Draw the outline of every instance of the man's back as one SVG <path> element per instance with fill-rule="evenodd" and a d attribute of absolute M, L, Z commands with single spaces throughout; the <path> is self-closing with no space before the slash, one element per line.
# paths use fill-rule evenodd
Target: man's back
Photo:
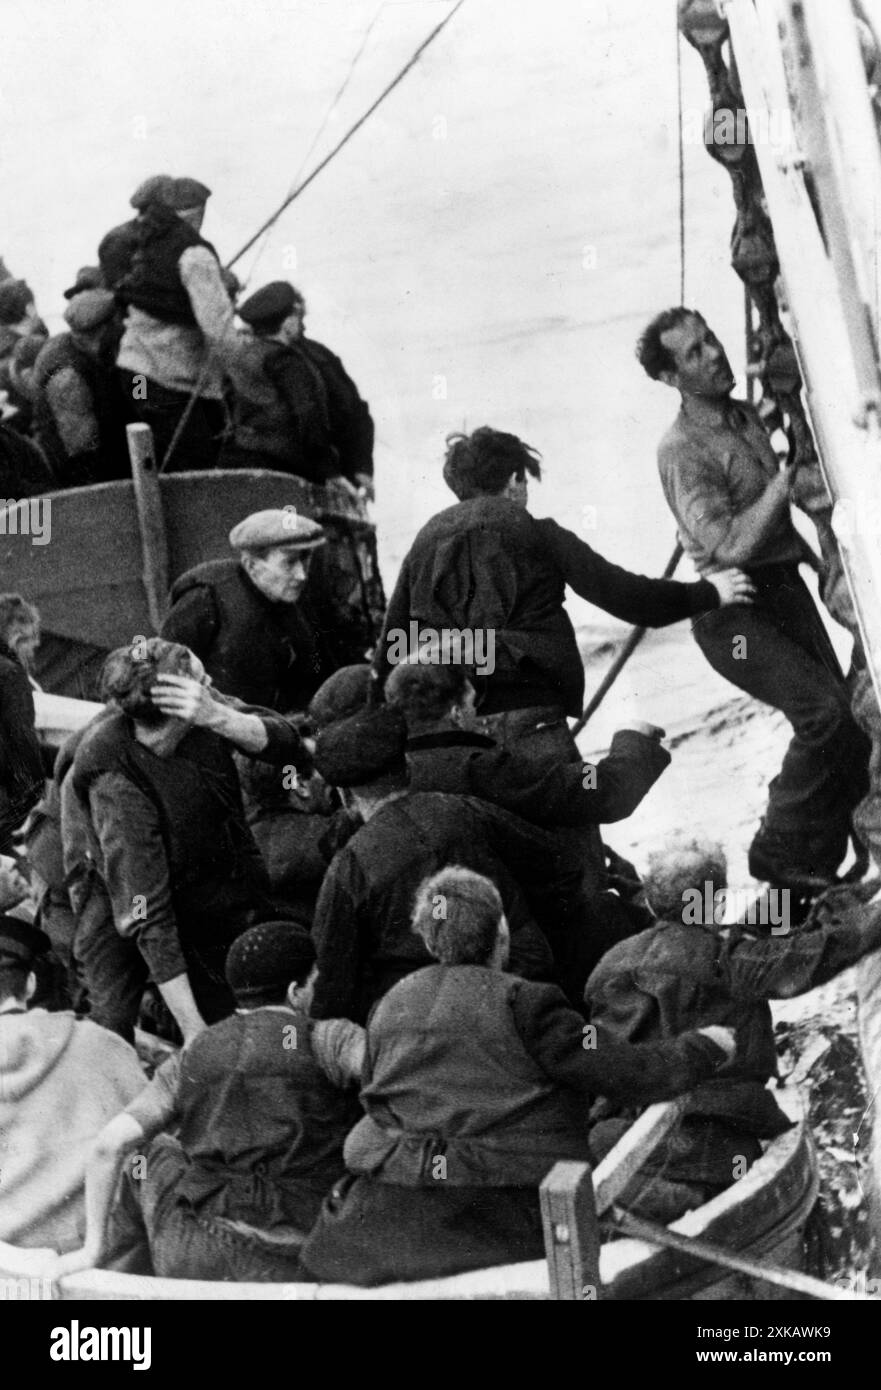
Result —
<path fill-rule="evenodd" d="M 514 858 L 502 855 L 503 840 L 512 828 L 523 834 L 524 843 L 540 831 L 472 798 L 429 792 L 409 794 L 386 803 L 349 841 L 331 863 L 318 900 L 313 931 L 318 955 L 319 973 L 312 1013 L 317 1017 L 346 1016 L 363 1022 L 371 1004 L 398 980 L 431 960 L 427 951 L 409 925 L 415 891 L 426 877 L 449 864 L 458 864 L 486 875 L 499 887 L 512 935 L 512 970 L 529 978 L 548 978 L 551 967 L 550 949 L 527 908 L 522 885 L 514 876 Z"/>
<path fill-rule="evenodd" d="M 0 1239 L 26 1247 L 48 1246 L 63 1252 L 81 1245 L 85 1228 L 83 1185 L 86 1159 L 98 1132 L 141 1091 L 146 1082 L 134 1051 L 116 1035 L 87 1021 L 76 1021 L 71 1013 L 28 1012 L 0 1014 Z"/>

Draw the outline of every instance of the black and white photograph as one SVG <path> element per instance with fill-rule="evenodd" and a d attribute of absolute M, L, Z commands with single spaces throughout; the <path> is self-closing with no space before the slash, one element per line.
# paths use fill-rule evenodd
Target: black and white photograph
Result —
<path fill-rule="evenodd" d="M 837 1363 L 831 1304 L 881 1296 L 881 0 L 150 0 L 4 0 L 0 70 L 0 1305 L 43 1304 L 42 1364 L 112 1361 L 160 1370 L 162 1304 L 222 1303 L 233 1321 L 296 1302 L 584 1302 L 586 1336 L 620 1304 L 666 1304 L 682 1363 Z"/>

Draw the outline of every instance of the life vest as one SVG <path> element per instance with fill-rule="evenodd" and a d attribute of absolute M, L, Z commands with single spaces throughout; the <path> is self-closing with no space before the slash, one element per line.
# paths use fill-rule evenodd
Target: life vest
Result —
<path fill-rule="evenodd" d="M 123 300 L 164 322 L 194 327 L 198 325 L 187 293 L 181 280 L 178 263 L 183 252 L 190 247 L 204 246 L 217 258 L 215 248 L 192 227 L 173 211 L 159 205 L 151 205 L 137 221 L 137 247 L 132 256 L 129 270 L 118 289 Z"/>
<path fill-rule="evenodd" d="M 587 1161 L 587 1099 L 554 1084 L 525 1048 L 514 1024 L 510 1001 L 524 983 L 516 977 L 483 967 L 431 965 L 405 978 L 381 999 L 370 1019 L 367 1038 L 368 1063 L 360 1100 L 367 1113 L 350 1134 L 344 1147 L 348 1170 L 402 1186 L 432 1186 L 442 1178 L 447 1185 L 537 1186 L 557 1160 Z"/>
<path fill-rule="evenodd" d="M 178 1089 L 181 1145 L 190 1164 L 177 1189 L 178 1195 L 197 1206 L 210 1199 L 212 1212 L 267 1227 L 285 1220 L 307 1231 L 315 1220 L 326 1192 L 343 1174 L 342 1146 L 347 1132 L 361 1112 L 356 1095 L 333 1086 L 312 1054 L 312 1022 L 303 1014 L 271 1009 L 259 1009 L 227 1019 L 201 1034 L 184 1053 Z"/>

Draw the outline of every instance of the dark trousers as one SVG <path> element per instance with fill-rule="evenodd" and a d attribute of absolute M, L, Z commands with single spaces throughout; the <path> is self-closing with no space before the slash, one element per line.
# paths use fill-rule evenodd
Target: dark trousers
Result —
<path fill-rule="evenodd" d="M 772 566 L 750 572 L 758 590 L 754 605 L 731 605 L 703 615 L 693 623 L 694 637 L 712 667 L 740 690 L 784 712 L 794 731 L 779 774 L 772 780 L 764 822 L 753 843 L 766 845 L 771 853 L 784 856 L 789 864 L 832 876 L 846 853 L 852 811 L 867 791 L 869 743 L 852 718 L 848 688 L 812 598 L 795 566 Z"/>
<path fill-rule="evenodd" d="M 275 1240 L 253 1229 L 214 1214 L 210 1202 L 196 1207 L 178 1195 L 178 1187 L 189 1166 L 187 1158 L 176 1139 L 164 1133 L 154 1140 L 140 1163 L 126 1162 L 108 1232 L 108 1243 L 113 1265 L 144 1273 L 150 1266 L 156 1275 L 168 1278 L 247 1282 L 286 1282 L 298 1279 L 298 1255 L 304 1233 L 290 1231 L 288 1241 Z"/>
<path fill-rule="evenodd" d="M 119 368 L 128 411 L 133 420 L 148 424 L 152 429 L 156 464 L 161 467 L 181 421 L 188 410 L 188 414 L 165 472 L 216 468 L 225 422 L 225 412 L 221 402 L 197 396 L 190 409 L 190 393 L 169 389 L 149 379 L 139 383 L 133 373 Z"/>
<path fill-rule="evenodd" d="M 134 1029 L 149 972 L 135 941 L 120 935 L 115 926 L 110 901 L 102 880 L 95 869 L 84 869 L 68 887 L 76 918 L 73 953 L 82 973 L 89 1000 L 89 1016 L 92 1021 L 118 1034 L 129 1043 L 134 1042 Z"/>

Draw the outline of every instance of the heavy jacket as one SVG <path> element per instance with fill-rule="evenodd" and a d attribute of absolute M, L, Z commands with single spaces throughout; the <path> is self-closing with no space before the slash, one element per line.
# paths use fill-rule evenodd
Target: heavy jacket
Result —
<path fill-rule="evenodd" d="M 78 1021 L 69 1013 L 49 1013 L 36 1009 L 24 1014 L 0 1014 L 0 1240 L 24 1247 L 48 1247 L 64 1252 L 81 1247 L 85 1236 L 84 1183 L 85 1167 L 93 1143 L 102 1128 L 144 1088 L 144 1076 L 134 1050 L 115 1035 L 87 1021 Z"/>
<path fill-rule="evenodd" d="M 524 508 L 503 497 L 481 497 L 449 507 L 432 518 L 418 534 L 404 561 L 388 607 L 383 634 L 377 647 L 376 668 L 381 681 L 398 659 L 395 633 L 409 634 L 411 621 L 433 630 L 493 634 L 493 669 L 475 673 L 482 713 L 534 706 L 556 706 L 572 717 L 581 714 L 584 692 L 584 670 L 572 624 L 563 607 L 566 586 L 614 616 L 637 625 L 664 626 L 719 606 L 716 590 L 707 581 L 686 584 L 637 576 L 612 564 L 551 519 L 536 520 Z"/>
<path fill-rule="evenodd" d="M 486 874 L 498 887 L 511 930 L 511 967 L 532 978 L 551 978 L 552 962 L 550 947 L 527 905 L 524 878 L 537 875 L 535 849 L 530 862 L 524 862 L 541 831 L 473 798 L 418 792 L 387 802 L 349 839 L 330 864 L 319 895 L 312 929 L 319 972 L 311 1013 L 318 1018 L 347 1017 L 363 1024 L 373 1003 L 400 979 L 430 962 L 430 955 L 410 925 L 414 894 L 425 877 L 452 863 Z M 540 895 L 543 884 L 529 883 Z M 548 858 L 541 864 L 547 873 Z"/>
<path fill-rule="evenodd" d="M 44 773 L 40 747 L 36 732 L 33 694 L 26 672 L 11 649 L 0 641 L 0 849 L 14 829 L 20 825 L 43 793 Z"/>
<path fill-rule="evenodd" d="M 72 776 L 75 794 L 89 805 L 100 848 L 97 867 L 110 895 L 117 929 L 124 935 L 134 935 L 157 983 L 162 983 L 187 970 L 183 945 L 227 947 L 248 922 L 253 910 L 269 909 L 267 869 L 245 822 L 242 796 L 229 744 L 213 733 L 196 727 L 190 730 L 170 757 L 160 757 L 136 740 L 130 721 L 120 712 L 92 723 L 75 753 Z M 253 711 L 264 715 L 270 741 L 260 757 L 282 764 L 299 761 L 303 749 L 293 727 L 266 711 Z"/>
<path fill-rule="evenodd" d="M 232 558 L 200 564 L 180 577 L 171 588 L 171 607 L 160 632 L 168 640 L 183 643 L 198 655 L 219 690 L 251 704 L 282 711 L 305 710 L 313 694 L 334 669 L 320 634 L 311 626 L 300 605 L 273 603 L 254 586 L 236 558 Z"/>
<path fill-rule="evenodd" d="M 709 1040 L 690 1034 L 662 1048 L 624 1048 L 602 1029 L 593 1048 L 586 1047 L 583 1021 L 553 986 L 534 984 L 481 966 L 445 966 L 434 964 L 396 985 L 378 1005 L 369 1023 L 361 1100 L 367 1113 L 346 1140 L 345 1155 L 348 1170 L 404 1186 L 432 1186 L 441 1178 L 451 1186 L 538 1186 L 556 1160 L 588 1160 L 587 1112 L 591 1097 L 601 1093 L 655 1100 L 674 1095 L 712 1073 L 723 1055 Z"/>
<path fill-rule="evenodd" d="M 337 451 L 332 445 L 327 395 L 322 376 L 300 349 L 270 340 L 241 337 L 227 370 L 233 387 L 232 414 L 232 447 L 248 458 L 251 465 L 279 469 L 318 484 L 342 472 Z"/>
<path fill-rule="evenodd" d="M 881 912 L 858 907 L 838 914 L 819 905 L 806 926 L 784 935 L 756 937 L 738 926 L 723 932 L 718 926 L 662 921 L 608 951 L 589 978 L 584 996 L 591 1020 L 632 1043 L 669 1038 L 688 1028 L 718 1024 L 736 1029 L 738 1048 L 735 1058 L 720 1069 L 719 1078 L 693 1092 L 685 1116 L 722 1121 L 726 1132 L 732 1129 L 760 1137 L 771 1137 L 789 1125 L 764 1083 L 777 1074 L 777 1061 L 769 999 L 792 997 L 824 982 L 881 943 Z M 675 1165 L 666 1164 L 667 1178 L 728 1184 L 733 1176 L 727 1137 L 720 1151 L 713 1144 L 714 1129 L 707 1123 L 694 1128 L 695 1140 L 688 1146 L 677 1144 Z"/>
<path fill-rule="evenodd" d="M 132 257 L 130 270 L 120 286 L 120 292 L 125 302 L 164 322 L 194 327 L 197 323 L 188 294 L 181 280 L 178 264 L 181 254 L 190 247 L 203 246 L 216 257 L 214 247 L 172 210 L 153 203 L 137 220 L 137 248 Z"/>
<path fill-rule="evenodd" d="M 34 369 L 34 422 L 36 439 L 61 486 L 76 486 L 124 478 L 130 475 L 125 436 L 126 412 L 115 371 L 83 350 L 69 332 L 50 339 L 39 353 Z"/>
<path fill-rule="evenodd" d="M 260 1009 L 224 1020 L 200 1035 L 185 1051 L 180 1070 L 177 1097 L 180 1143 L 191 1164 L 177 1191 L 197 1207 L 210 1198 L 212 1211 L 268 1228 L 285 1221 L 307 1231 L 315 1220 L 326 1192 L 344 1172 L 342 1149 L 345 1136 L 361 1112 L 355 1094 L 335 1087 L 312 1054 L 313 1023 L 304 1015 L 284 1010 Z"/>
<path fill-rule="evenodd" d="M 320 376 L 323 389 L 331 443 L 338 454 L 338 471 L 354 483 L 358 474 L 371 477 L 373 473 L 374 424 L 366 402 L 362 399 L 354 382 L 347 373 L 340 359 L 324 345 L 304 336 L 291 346 L 301 355 L 309 367 Z"/>

